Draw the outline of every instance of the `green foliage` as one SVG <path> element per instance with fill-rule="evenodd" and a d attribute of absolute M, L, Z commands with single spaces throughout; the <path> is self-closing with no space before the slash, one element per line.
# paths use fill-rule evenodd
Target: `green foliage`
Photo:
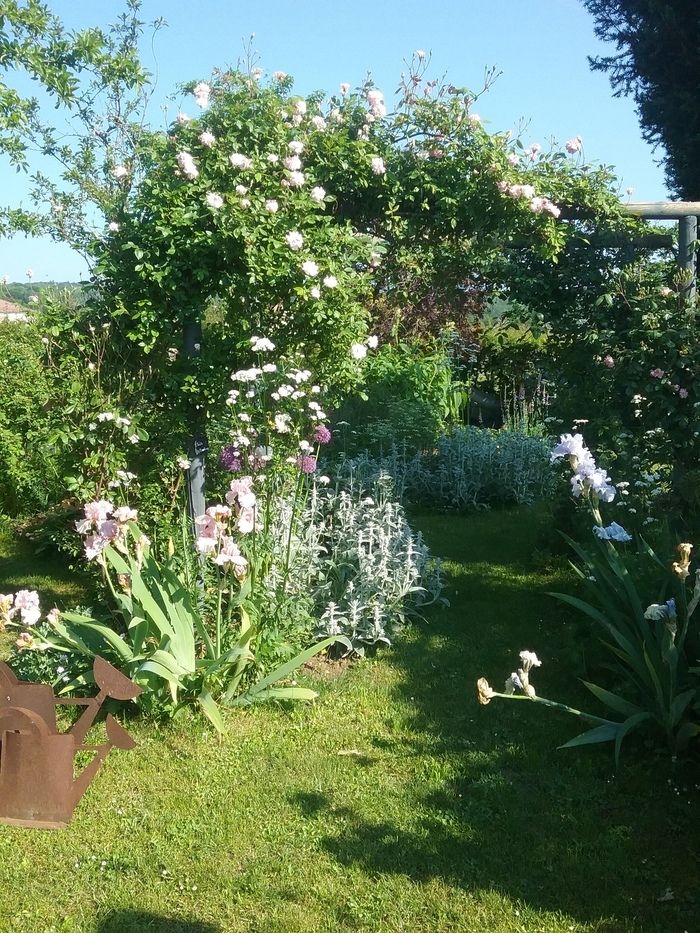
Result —
<path fill-rule="evenodd" d="M 60 496 L 63 489 L 58 461 L 47 442 L 50 420 L 48 412 L 53 400 L 51 379 L 44 366 L 44 350 L 39 333 L 33 326 L 11 323 L 0 323 L 0 369 L 2 376 L 0 383 L 0 511 L 12 516 L 24 515 L 40 510 Z"/>
<path fill-rule="evenodd" d="M 395 446 L 382 458 L 364 454 L 349 459 L 340 466 L 339 475 L 351 477 L 361 486 L 376 481 L 382 474 L 391 476 L 398 498 L 417 506 L 470 510 L 515 503 L 532 504 L 548 497 L 554 488 L 554 476 L 549 463 L 549 444 L 547 439 L 515 430 L 491 430 L 473 427 L 457 428 L 437 439 L 433 449 L 413 454 Z"/>
<path fill-rule="evenodd" d="M 599 624 L 616 673 L 615 692 L 587 682 L 588 690 L 615 713 L 625 715 L 624 721 L 611 724 L 604 730 L 586 733 L 566 744 L 571 745 L 599 741 L 614 741 L 617 759 L 624 738 L 635 729 L 653 727 L 663 738 L 674 760 L 700 732 L 700 679 L 696 665 L 700 644 L 700 629 L 693 615 L 700 599 L 700 576 L 694 591 L 688 594 L 684 577 L 659 558 L 653 550 L 640 539 L 640 559 L 635 565 L 620 552 L 611 541 L 600 541 L 597 553 L 569 541 L 581 562 L 578 572 L 590 597 L 590 601 L 564 594 L 553 594 Z M 646 607 L 636 579 L 641 580 L 644 590 L 656 586 L 658 601 Z"/>
<path fill-rule="evenodd" d="M 339 438 L 338 445 L 344 453 L 351 456 L 363 450 L 376 454 L 389 451 L 393 444 L 404 445 L 411 451 L 420 450 L 433 445 L 436 439 L 450 424 L 460 420 L 468 399 L 467 387 L 457 378 L 449 355 L 444 345 L 427 346 L 415 343 L 386 344 L 370 356 L 364 369 L 364 382 L 361 392 L 348 396 L 336 413 L 334 421 Z"/>
<path fill-rule="evenodd" d="M 68 680 L 61 692 L 70 692 L 92 681 L 91 662 L 97 655 L 108 659 L 145 690 L 139 702 L 146 711 L 171 714 L 188 704 L 197 704 L 219 732 L 225 729 L 218 704 L 244 705 L 269 699 L 309 700 L 317 696 L 313 691 L 276 684 L 315 654 L 339 641 L 351 645 L 341 636 L 328 637 L 260 678 L 253 677 L 256 667 L 255 648 L 258 632 L 243 604 L 251 587 L 242 584 L 237 594 L 233 594 L 233 574 L 218 582 L 218 599 L 214 613 L 198 606 L 203 594 L 198 594 L 190 579 L 177 573 L 171 561 L 160 565 L 150 553 L 150 545 L 136 525 L 130 523 L 128 533 L 132 545 L 108 546 L 102 552 L 101 563 L 114 603 L 114 617 L 104 622 L 82 612 L 64 611 L 48 620 L 48 624 L 35 636 L 30 650 L 56 652 L 64 668 L 58 682 Z M 226 590 L 226 606 L 221 606 L 224 586 Z"/>
<path fill-rule="evenodd" d="M 550 594 L 596 623 L 614 680 L 610 687 L 583 681 L 591 693 L 621 719 L 609 720 L 536 695 L 529 673 L 542 662 L 528 650 L 520 653 L 522 665 L 507 681 L 504 694 L 493 690 L 483 677 L 477 684 L 480 703 L 486 705 L 495 697 L 527 701 L 565 711 L 593 724 L 591 728 L 565 743 L 564 748 L 613 741 L 617 763 L 624 738 L 638 730 L 650 731 L 656 740 L 661 735 L 673 762 L 700 733 L 700 626 L 694 614 L 700 601 L 700 570 L 696 570 L 694 587 L 688 588 L 692 544 L 678 544 L 678 561 L 665 561 L 639 536 L 637 556 L 626 551 L 626 544 L 634 538 L 615 521 L 606 527 L 601 516 L 602 505 L 613 502 L 617 492 L 578 436 L 566 435 L 552 453 L 553 459 L 567 457 L 573 470 L 572 489 L 593 525 L 596 550 L 567 538 L 579 561 L 573 565 L 589 598 L 559 592 Z"/>
<path fill-rule="evenodd" d="M 697 200 L 700 195 L 700 178 L 697 167 L 697 147 L 700 140 L 700 119 L 697 106 L 700 68 L 700 35 L 696 8 L 691 0 L 595 0 L 583 0 L 585 6 L 595 19 L 595 33 L 600 40 L 615 44 L 616 54 L 598 55 L 589 59 L 593 69 L 607 72 L 616 95 L 632 96 L 636 105 L 644 139 L 655 147 L 661 145 L 665 152 L 663 159 L 669 186 L 686 200 Z"/>

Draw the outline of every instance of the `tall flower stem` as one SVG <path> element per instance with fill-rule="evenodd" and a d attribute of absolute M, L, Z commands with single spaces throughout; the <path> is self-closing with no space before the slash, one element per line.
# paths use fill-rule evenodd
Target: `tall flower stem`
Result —
<path fill-rule="evenodd" d="M 509 694 L 493 691 L 490 696 L 502 698 L 509 700 L 522 701 L 535 703 L 566 712 L 592 723 L 597 723 L 603 725 L 619 725 L 619 723 L 590 714 L 564 704 L 541 697 L 531 697 L 525 694 Z"/>
<path fill-rule="evenodd" d="M 216 623 L 215 641 L 216 655 L 217 659 L 221 654 L 221 631 L 222 609 L 222 600 L 223 590 L 222 575 L 217 565 L 217 583 L 218 593 L 217 600 Z"/>
<path fill-rule="evenodd" d="M 303 483 L 303 473 L 299 469 L 294 496 L 292 503 L 292 508 L 287 539 L 283 581 L 283 590 L 286 592 L 291 556 L 291 546 L 297 508 L 297 504 L 300 498 L 300 493 Z"/>

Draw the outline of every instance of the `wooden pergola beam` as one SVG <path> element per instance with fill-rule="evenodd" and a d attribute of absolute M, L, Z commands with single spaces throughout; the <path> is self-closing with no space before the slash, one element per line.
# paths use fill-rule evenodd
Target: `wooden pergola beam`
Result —
<path fill-rule="evenodd" d="M 700 201 L 674 202 L 662 201 L 660 202 L 634 202 L 622 205 L 624 212 L 629 214 L 647 219 L 665 220 L 670 219 L 679 219 L 689 216 L 700 216 Z"/>

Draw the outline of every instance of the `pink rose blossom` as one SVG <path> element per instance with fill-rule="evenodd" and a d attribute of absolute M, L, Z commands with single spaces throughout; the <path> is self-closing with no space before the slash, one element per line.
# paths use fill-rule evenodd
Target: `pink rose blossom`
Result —
<path fill-rule="evenodd" d="M 188 178 L 192 180 L 196 179 L 199 175 L 199 172 L 196 166 L 193 158 L 191 154 L 185 151 L 178 153 L 176 159 L 181 172 Z"/>
<path fill-rule="evenodd" d="M 679 396 L 682 400 L 688 398 L 688 390 L 684 388 L 680 388 L 678 391 Z"/>
<path fill-rule="evenodd" d="M 196 102 L 199 107 L 204 108 L 208 106 L 211 93 L 211 87 L 205 82 L 200 82 L 193 88 L 193 93 Z"/>
<path fill-rule="evenodd" d="M 603 359 L 603 364 L 608 368 L 613 368 L 615 365 L 615 361 L 612 356 L 608 354 Z"/>
<path fill-rule="evenodd" d="M 234 168 L 245 170 L 248 169 L 252 166 L 252 160 L 243 154 L 239 153 L 234 153 L 229 156 L 229 161 Z"/>
<path fill-rule="evenodd" d="M 657 379 L 661 379 L 665 375 L 665 371 L 659 368 L 655 368 L 650 371 L 650 377 Z"/>

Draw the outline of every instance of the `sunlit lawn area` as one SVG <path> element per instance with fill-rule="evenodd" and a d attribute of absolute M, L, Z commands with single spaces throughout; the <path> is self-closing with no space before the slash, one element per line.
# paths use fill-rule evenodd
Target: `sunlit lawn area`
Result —
<path fill-rule="evenodd" d="M 698 775 L 688 765 L 673 777 L 665 760 L 641 756 L 631 741 L 617 773 L 608 748 L 557 751 L 557 746 L 576 733 L 576 723 L 522 704 L 477 706 L 474 687 L 477 676 L 507 677 L 521 648 L 534 649 L 544 661 L 536 680 L 540 693 L 592 707 L 583 689 L 570 679 L 582 630 L 545 592 L 571 584 L 563 563 L 547 570 L 534 559 L 540 527 L 535 513 L 525 510 L 454 517 L 436 515 L 417 519 L 435 553 L 448 559 L 450 608 L 436 608 L 397 647 L 334 674 L 304 675 L 319 682 L 321 697 L 313 708 L 259 708 L 230 715 L 222 744 L 201 719 L 161 729 L 146 721 L 129 724 L 140 745 L 133 753 L 113 753 L 79 807 L 70 829 L 52 832 L 0 827 L 1 930 L 33 931 L 303 931 L 352 930 L 513 932 L 520 931 L 690 931 L 698 929 Z M 67 575 L 12 548 L 5 539 L 0 588 L 3 593 L 27 584 L 58 600 L 80 598 Z"/>

